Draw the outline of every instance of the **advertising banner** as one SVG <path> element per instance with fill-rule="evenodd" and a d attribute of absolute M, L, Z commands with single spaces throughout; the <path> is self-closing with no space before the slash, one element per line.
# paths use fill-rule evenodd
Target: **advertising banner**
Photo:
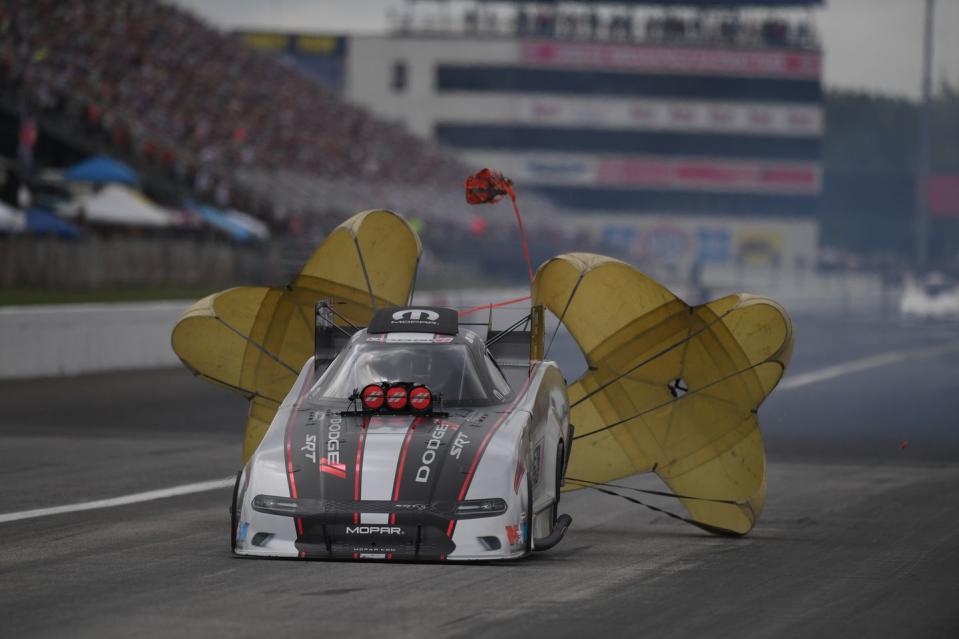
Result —
<path fill-rule="evenodd" d="M 445 124 L 487 124 L 586 127 L 597 129 L 614 129 L 683 132 L 726 133 L 799 137 L 819 137 L 823 128 L 822 108 L 818 105 L 802 104 L 779 104 L 764 102 L 707 101 L 620 97 L 536 96 L 514 95 L 477 96 L 442 95 L 437 100 L 437 120 Z"/>
<path fill-rule="evenodd" d="M 817 79 L 821 71 L 821 57 L 819 53 L 782 50 L 743 50 L 690 47 L 644 46 L 608 44 L 550 42 L 528 42 L 519 46 L 519 62 L 524 65 L 584 69 L 631 71 L 655 74 L 678 74 L 756 76 L 804 79 Z"/>
<path fill-rule="evenodd" d="M 596 163 L 595 183 L 602 185 L 608 185 L 665 188 L 790 193 L 818 193 L 820 189 L 820 169 L 816 164 L 768 163 L 713 160 L 679 160 L 660 158 L 599 158 Z"/>
<path fill-rule="evenodd" d="M 934 217 L 959 217 L 959 174 L 935 174 L 929 177 L 927 186 L 929 211 Z"/>
<path fill-rule="evenodd" d="M 821 188 L 821 170 L 818 163 L 675 158 L 661 157 L 618 157 L 571 154 L 517 153 L 509 152 L 477 151 L 464 154 L 468 161 L 483 166 L 495 166 L 518 182 L 542 185 L 584 186 L 669 190 L 714 191 L 787 195 L 817 195 Z"/>

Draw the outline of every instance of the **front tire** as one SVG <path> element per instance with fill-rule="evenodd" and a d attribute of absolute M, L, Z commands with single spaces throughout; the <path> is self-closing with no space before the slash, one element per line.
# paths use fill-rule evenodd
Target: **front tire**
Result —
<path fill-rule="evenodd" d="M 238 494 L 242 471 L 238 472 L 234 486 L 230 510 L 231 520 L 230 543 L 231 553 L 236 554 L 236 539 L 239 522 L 239 514 L 237 506 Z"/>
<path fill-rule="evenodd" d="M 565 452 L 564 443 L 560 440 L 557 447 L 555 479 L 555 496 L 551 510 L 550 533 L 553 529 L 557 521 L 559 514 L 559 506 L 563 476 L 563 469 L 565 461 Z"/>
<path fill-rule="evenodd" d="M 524 524 L 525 548 L 524 556 L 529 555 L 533 549 L 533 537 L 534 533 L 533 518 L 533 498 L 532 481 L 528 472 L 526 472 L 526 520 Z"/>

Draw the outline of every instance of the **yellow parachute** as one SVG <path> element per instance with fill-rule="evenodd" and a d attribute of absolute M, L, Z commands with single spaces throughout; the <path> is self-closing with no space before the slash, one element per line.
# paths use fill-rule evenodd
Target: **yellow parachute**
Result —
<path fill-rule="evenodd" d="M 759 406 L 780 380 L 791 355 L 793 336 L 791 321 L 783 308 L 769 299 L 746 295 L 730 295 L 693 308 L 629 264 L 602 256 L 578 253 L 557 256 L 540 267 L 533 283 L 532 300 L 550 309 L 568 329 L 586 357 L 588 371 L 569 387 L 570 421 L 577 428 L 567 477 L 602 483 L 644 472 L 654 472 L 678 495 L 695 522 L 713 533 L 745 534 L 755 525 L 763 506 L 766 490 L 765 454 L 756 414 Z"/>
<path fill-rule="evenodd" d="M 366 325 L 377 307 L 405 305 L 410 297 L 422 248 L 418 236 L 404 219 L 391 211 L 376 210 L 359 213 L 336 228 L 313 254 L 297 277 L 287 287 L 244 287 L 229 289 L 209 296 L 193 304 L 178 321 L 172 336 L 173 349 L 188 368 L 200 377 L 242 393 L 251 401 L 243 448 L 244 463 L 255 450 L 304 363 L 314 352 L 315 304 L 322 299 L 333 299 L 338 314 L 357 325 Z"/>

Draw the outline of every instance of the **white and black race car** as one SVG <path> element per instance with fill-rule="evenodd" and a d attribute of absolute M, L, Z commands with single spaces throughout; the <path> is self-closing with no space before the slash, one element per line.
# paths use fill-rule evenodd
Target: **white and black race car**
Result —
<path fill-rule="evenodd" d="M 262 441 L 237 479 L 232 508 L 232 549 L 238 555 L 340 559 L 419 560 L 487 560 L 519 558 L 534 550 L 546 550 L 560 541 L 572 518 L 557 513 L 572 437 L 565 379 L 555 363 L 537 359 L 537 342 L 542 343 L 542 319 L 533 313 L 502 332 L 460 322 L 457 312 L 448 308 L 408 307 L 381 309 L 364 328 L 333 322 L 331 304 L 317 305 L 316 355 L 305 364 Z"/>

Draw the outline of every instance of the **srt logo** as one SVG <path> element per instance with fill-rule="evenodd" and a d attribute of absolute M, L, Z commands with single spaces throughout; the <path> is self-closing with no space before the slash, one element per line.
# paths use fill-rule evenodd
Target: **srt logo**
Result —
<path fill-rule="evenodd" d="M 434 429 L 431 434 L 430 438 L 427 442 L 426 447 L 421 459 L 422 464 L 418 469 L 416 473 L 415 481 L 419 483 L 424 483 L 428 482 L 430 471 L 430 467 L 436 457 L 436 451 L 439 447 L 448 430 L 448 425 L 444 423 L 440 423 Z"/>
<path fill-rule="evenodd" d="M 362 525 L 358 526 L 346 526 L 346 534 L 354 534 L 365 535 L 374 534 L 397 535 L 402 534 L 402 530 L 400 527 L 392 526 L 367 526 Z"/>
<path fill-rule="evenodd" d="M 346 469 L 345 464 L 340 463 L 340 439 L 342 427 L 342 418 L 335 417 L 331 419 L 327 431 L 326 452 L 326 456 L 320 460 L 320 472 L 330 474 L 341 479 L 346 479 Z"/>
<path fill-rule="evenodd" d="M 450 455 L 458 459 L 459 459 L 464 446 L 468 445 L 470 441 L 464 432 L 458 432 L 451 447 Z"/>
<path fill-rule="evenodd" d="M 301 451 L 305 451 L 305 457 L 309 459 L 312 463 L 316 463 L 316 434 L 307 434 L 306 436 L 305 445 L 301 447 Z"/>
<path fill-rule="evenodd" d="M 407 510 L 424 511 L 428 508 L 426 504 L 410 504 L 394 503 L 392 507 L 396 510 Z"/>
<path fill-rule="evenodd" d="M 434 322 L 438 320 L 439 314 L 433 311 L 422 309 L 408 309 L 405 310 L 394 312 L 392 316 L 393 320 L 424 321 L 429 321 Z"/>

